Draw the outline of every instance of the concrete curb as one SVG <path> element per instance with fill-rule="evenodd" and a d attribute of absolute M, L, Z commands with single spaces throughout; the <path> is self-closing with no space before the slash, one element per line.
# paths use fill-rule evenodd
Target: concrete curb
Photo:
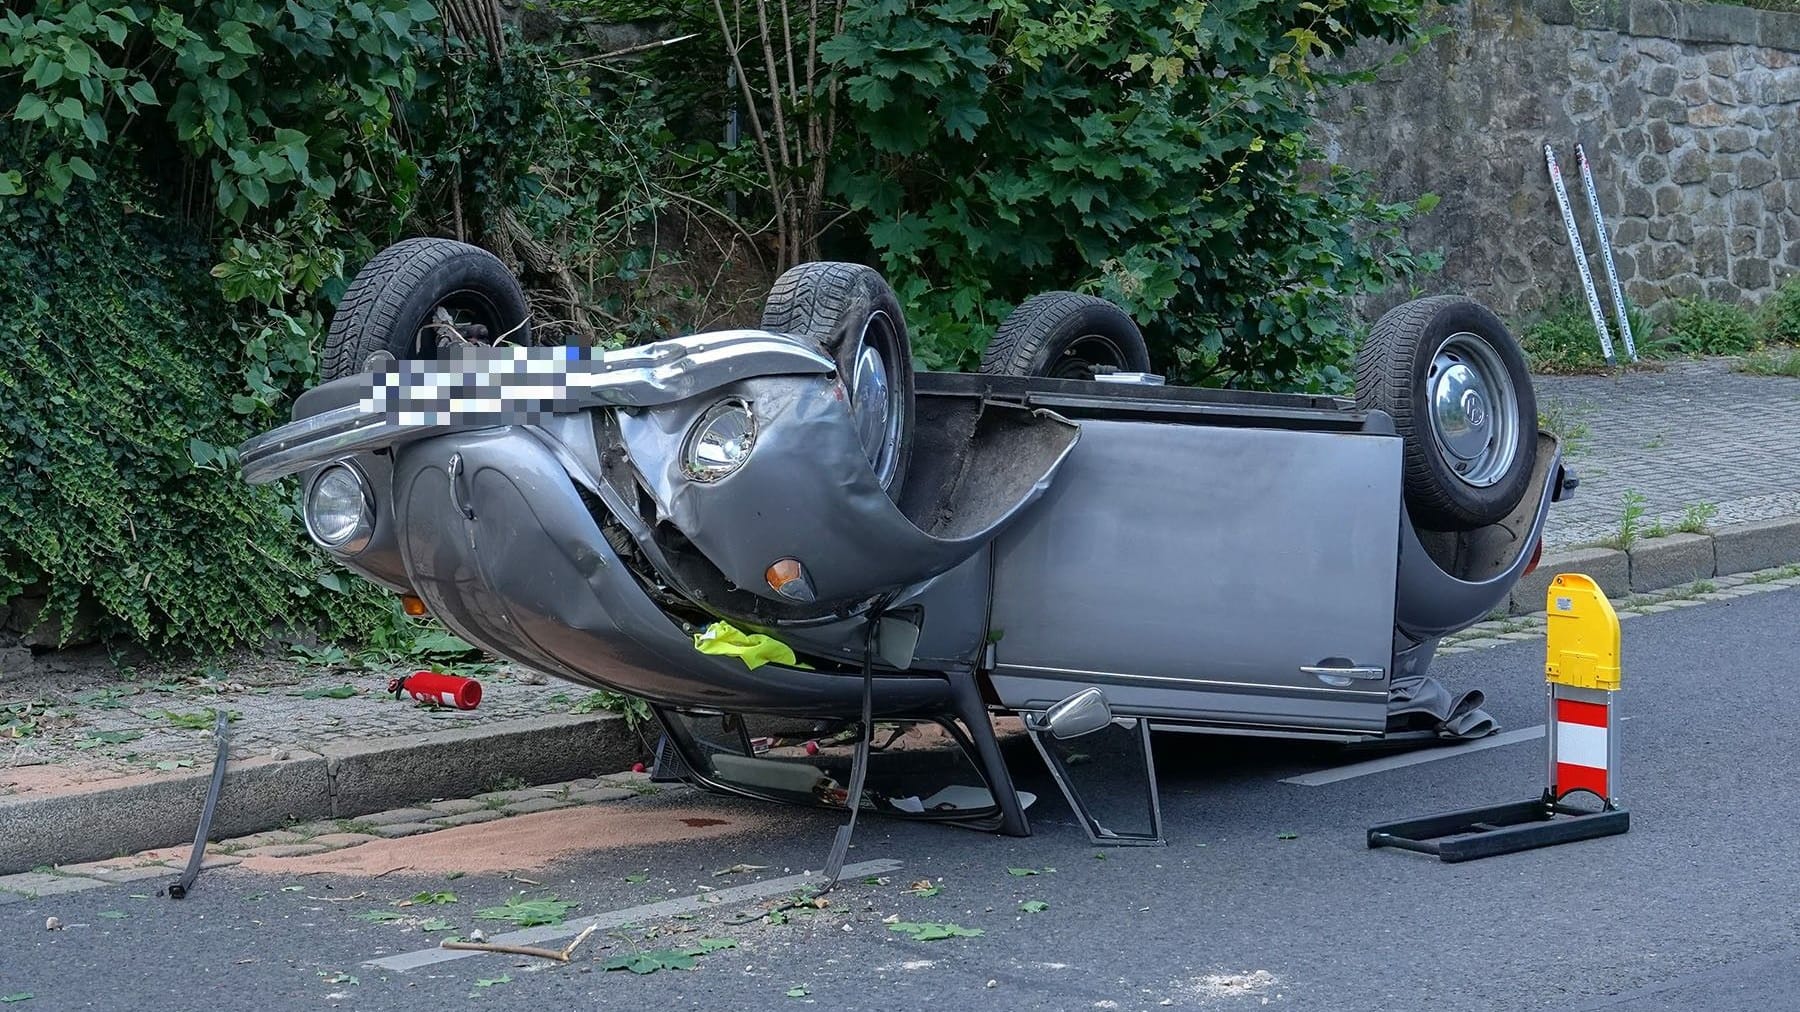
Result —
<path fill-rule="evenodd" d="M 1607 595 L 1614 598 L 1686 585 L 1717 576 L 1728 576 L 1800 563 L 1800 516 L 1721 527 L 1716 532 L 1693 534 L 1680 533 L 1638 541 L 1627 550 L 1612 548 L 1580 548 L 1545 554 L 1536 570 L 1514 586 L 1507 614 L 1527 615 L 1543 611 L 1550 580 L 1559 572 L 1580 572 L 1593 578 Z"/>
<path fill-rule="evenodd" d="M 284 760 L 262 758 L 233 762 L 228 768 L 211 832 L 214 839 L 277 829 L 292 822 L 370 814 L 434 798 L 471 796 L 513 779 L 533 785 L 565 781 L 626 768 L 641 748 L 637 737 L 616 714 L 546 716 L 498 722 L 489 726 L 333 745 Z M 65 793 L 0 797 L 0 875 L 38 867 L 101 860 L 152 849 L 191 843 L 210 776 L 208 768 L 177 776 L 132 778 Z"/>

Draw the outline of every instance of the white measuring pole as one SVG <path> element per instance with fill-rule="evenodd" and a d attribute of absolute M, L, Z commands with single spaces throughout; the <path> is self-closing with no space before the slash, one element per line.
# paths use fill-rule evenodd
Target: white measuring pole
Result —
<path fill-rule="evenodd" d="M 1607 364 L 1617 364 L 1609 330 L 1594 284 L 1567 193 L 1552 146 L 1546 142 L 1544 153 L 1550 177 L 1572 251 L 1574 255 L 1583 289 Z"/>
<path fill-rule="evenodd" d="M 1595 228 L 1596 241 L 1599 245 L 1609 284 L 1611 297 L 1616 314 L 1620 334 L 1628 359 L 1635 363 L 1638 359 L 1625 302 L 1613 256 L 1610 237 L 1604 222 L 1589 162 L 1581 145 L 1577 143 L 1576 150 L 1581 176 Z"/>

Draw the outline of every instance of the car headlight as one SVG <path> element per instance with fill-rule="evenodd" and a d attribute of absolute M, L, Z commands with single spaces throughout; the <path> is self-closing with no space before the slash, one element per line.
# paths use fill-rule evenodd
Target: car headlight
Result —
<path fill-rule="evenodd" d="M 303 516 L 309 535 L 322 547 L 337 554 L 354 554 L 366 547 L 372 534 L 374 523 L 373 497 L 366 480 L 359 470 L 348 464 L 332 464 L 320 471 L 309 488 L 303 506 Z"/>
<path fill-rule="evenodd" d="M 713 406 L 694 424 L 688 435 L 683 453 L 684 471 L 689 478 L 700 481 L 716 481 L 736 471 L 748 458 L 753 448 L 756 435 L 755 421 L 747 405 L 739 401 L 727 400 Z"/>

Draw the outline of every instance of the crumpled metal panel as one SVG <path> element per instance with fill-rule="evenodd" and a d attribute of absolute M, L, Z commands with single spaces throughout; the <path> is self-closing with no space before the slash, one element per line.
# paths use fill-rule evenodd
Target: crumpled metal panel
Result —
<path fill-rule="evenodd" d="M 542 443 L 514 426 L 414 442 L 395 455 L 397 512 L 403 518 L 402 545 L 410 577 L 433 614 L 473 644 L 580 683 L 632 693 L 662 705 L 820 717 L 854 714 L 860 709 L 863 680 L 859 673 L 800 670 L 770 663 L 751 671 L 738 659 L 702 654 L 693 647 L 693 630 L 661 611 L 604 538 L 567 473 Z M 932 715 L 948 708 L 951 688 L 944 678 L 928 671 L 899 676 L 877 673 L 874 684 L 875 711 L 882 715 Z"/>
<path fill-rule="evenodd" d="M 954 536 L 940 536 L 917 527 L 880 486 L 857 435 L 842 385 L 832 377 L 782 376 L 747 380 L 716 389 L 713 397 L 621 413 L 618 423 L 630 457 L 665 517 L 734 585 L 772 600 L 782 600 L 765 582 L 766 569 L 778 559 L 797 558 L 807 570 L 821 612 L 913 584 L 947 571 L 967 559 L 1045 493 L 1079 435 L 1079 427 L 1046 411 L 1029 412 L 1029 417 L 1054 430 L 1054 438 L 1041 439 L 1036 459 L 1011 459 L 1004 488 L 991 481 L 979 484 L 980 501 L 952 501 L 944 516 L 955 516 Z M 708 408 L 728 397 L 749 404 L 757 425 L 753 449 L 740 470 L 709 483 L 688 478 L 683 466 L 683 448 L 692 425 Z M 1028 409 L 994 406 L 993 411 L 1024 411 Z"/>

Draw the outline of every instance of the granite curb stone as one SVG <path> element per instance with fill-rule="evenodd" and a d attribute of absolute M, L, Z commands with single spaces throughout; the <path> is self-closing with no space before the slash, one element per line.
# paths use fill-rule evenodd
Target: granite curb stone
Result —
<path fill-rule="evenodd" d="M 1703 534 L 1677 533 L 1637 542 L 1629 549 L 1630 590 L 1637 592 L 1656 590 L 1692 583 L 1715 575 L 1714 538 Z"/>
<path fill-rule="evenodd" d="M 1740 524 L 1722 528 L 1714 535 L 1718 574 L 1726 574 L 1766 569 L 1800 561 L 1800 517 L 1795 517 Z"/>
<path fill-rule="evenodd" d="M 551 716 L 415 735 L 405 739 L 338 743 L 322 748 L 330 768 L 332 817 L 345 818 L 416 804 L 426 798 L 467 798 L 509 778 L 538 783 L 570 781 L 598 770 L 626 768 L 636 759 L 641 745 L 622 719 L 613 714 Z"/>
<path fill-rule="evenodd" d="M 1510 597 L 1512 615 L 1526 615 L 1543 611 L 1550 582 L 1560 573 L 1581 573 L 1594 579 L 1609 597 L 1622 597 L 1630 592 L 1630 563 L 1626 552 L 1608 548 L 1581 548 L 1557 553 L 1546 553 L 1540 561 L 1538 568 L 1515 584 Z"/>
<path fill-rule="evenodd" d="M 322 755 L 283 760 L 256 758 L 230 764 L 211 832 L 215 840 L 268 832 L 266 848 L 306 846 L 287 828 L 302 820 L 335 820 L 406 809 L 393 815 L 396 826 L 425 823 L 459 811 L 501 817 L 475 801 L 422 802 L 432 798 L 461 798 L 509 778 L 539 785 L 591 777 L 597 770 L 624 769 L 638 758 L 639 739 L 616 714 L 554 715 L 503 721 L 481 727 L 360 741 L 325 747 Z M 196 769 L 173 776 L 138 778 L 123 784 L 100 784 L 66 793 L 0 796 L 0 875 L 46 866 L 107 860 L 126 854 L 191 843 L 210 776 L 210 769 Z M 324 833 L 343 833 L 334 821 L 316 827 Z"/>

